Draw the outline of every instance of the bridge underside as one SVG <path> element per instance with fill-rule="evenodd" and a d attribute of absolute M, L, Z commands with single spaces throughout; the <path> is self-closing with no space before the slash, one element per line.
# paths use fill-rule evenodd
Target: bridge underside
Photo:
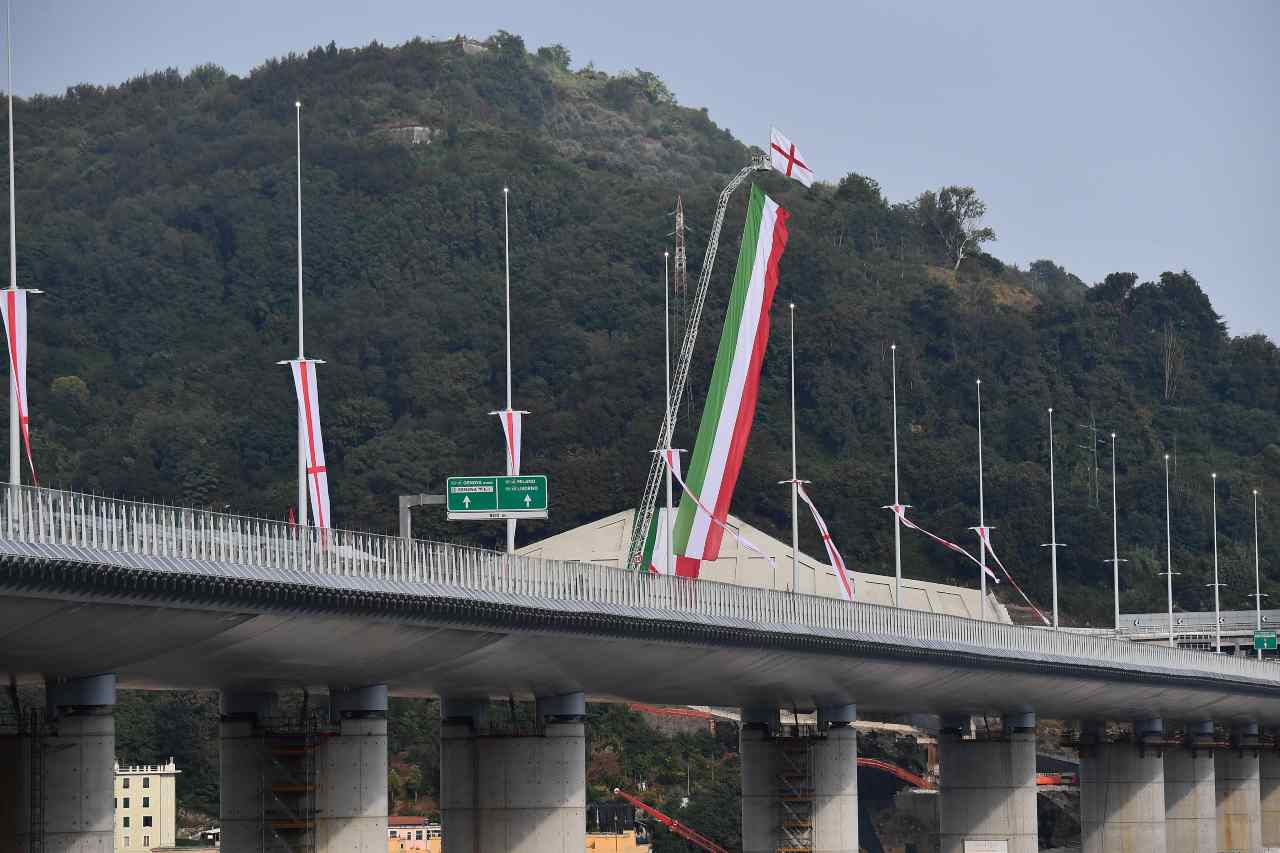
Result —
<path fill-rule="evenodd" d="M 892 637 L 797 634 L 750 623 L 722 624 L 662 620 L 653 612 L 587 612 L 558 609 L 554 602 L 444 590 L 303 590 L 226 578 L 208 582 L 108 567 L 0 557 L 0 671 L 29 680 L 114 671 L 125 688 L 318 688 L 386 683 L 395 696 L 507 697 L 583 692 L 592 700 L 728 706 L 768 705 L 802 708 L 855 702 L 862 711 L 892 713 L 1002 713 L 1026 709 L 1046 718 L 1127 719 L 1142 717 L 1280 722 L 1280 691 L 1270 685 L 1213 682 L 1183 675 L 1121 671 L 1078 661 L 1016 659 L 986 650 Z"/>

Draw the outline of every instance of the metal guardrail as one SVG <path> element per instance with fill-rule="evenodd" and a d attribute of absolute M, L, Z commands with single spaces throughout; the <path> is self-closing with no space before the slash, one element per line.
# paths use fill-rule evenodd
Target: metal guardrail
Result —
<path fill-rule="evenodd" d="M 0 538 L 153 556 L 221 562 L 282 570 L 299 576 L 316 575 L 451 585 L 475 591 L 524 598 L 537 607 L 537 599 L 638 608 L 690 622 L 700 616 L 741 620 L 785 632 L 837 632 L 949 648 L 985 649 L 1029 659 L 1069 658 L 1118 669 L 1158 669 L 1280 686 L 1280 668 L 1245 657 L 1223 656 L 1083 633 L 1040 629 L 810 595 L 644 573 L 594 564 L 532 558 L 437 542 L 334 529 L 300 528 L 285 522 L 24 486 L 0 486 Z"/>

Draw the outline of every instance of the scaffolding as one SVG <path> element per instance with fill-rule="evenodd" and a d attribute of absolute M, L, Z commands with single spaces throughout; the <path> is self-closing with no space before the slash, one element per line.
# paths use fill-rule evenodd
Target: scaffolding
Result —
<path fill-rule="evenodd" d="M 27 752 L 29 795 L 28 804 L 28 853 L 45 853 L 46 848 L 45 837 L 46 824 L 45 815 L 45 758 L 47 729 L 43 712 L 39 709 L 31 709 L 21 718 L 20 735 L 27 741 Z"/>
<path fill-rule="evenodd" d="M 312 714 L 295 721 L 271 720 L 260 728 L 262 759 L 261 803 L 262 853 L 315 853 L 317 846 L 318 782 L 318 755 L 323 735 L 320 719 Z"/>
<path fill-rule="evenodd" d="M 780 767 L 779 782 L 780 816 L 778 853 L 811 853 L 814 849 L 814 808 L 815 786 L 813 774 L 812 739 L 801 735 L 779 740 Z"/>

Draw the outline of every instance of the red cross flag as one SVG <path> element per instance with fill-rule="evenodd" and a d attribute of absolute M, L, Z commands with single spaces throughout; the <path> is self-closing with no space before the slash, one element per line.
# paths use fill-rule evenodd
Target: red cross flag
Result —
<path fill-rule="evenodd" d="M 775 128 L 771 128 L 769 153 L 771 158 L 772 167 L 787 176 L 793 178 L 808 188 L 813 184 L 814 174 L 797 150 L 795 145 L 785 136 Z"/>
<path fill-rule="evenodd" d="M 323 529 L 331 527 L 328 481 L 318 407 L 318 390 L 314 360 L 290 360 L 302 421 L 307 463 L 306 471 L 311 508 L 315 527 Z"/>

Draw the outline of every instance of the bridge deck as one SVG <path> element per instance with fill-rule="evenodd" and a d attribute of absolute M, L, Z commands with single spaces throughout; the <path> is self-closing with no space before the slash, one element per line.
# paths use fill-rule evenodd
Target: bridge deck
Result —
<path fill-rule="evenodd" d="M 1155 713 L 1280 721 L 1280 666 L 1255 660 L 745 587 L 640 574 L 603 566 L 525 558 L 437 543 L 341 531 L 301 530 L 276 522 L 22 487 L 0 502 L 0 669 L 19 673 L 74 674 L 117 670 L 125 684 L 154 687 L 359 684 L 386 681 L 400 695 L 524 695 L 555 690 L 581 690 L 601 699 L 724 705 L 776 702 L 786 707 L 852 701 L 867 709 L 933 712 L 1035 710 L 1045 716 L 1120 718 Z"/>

